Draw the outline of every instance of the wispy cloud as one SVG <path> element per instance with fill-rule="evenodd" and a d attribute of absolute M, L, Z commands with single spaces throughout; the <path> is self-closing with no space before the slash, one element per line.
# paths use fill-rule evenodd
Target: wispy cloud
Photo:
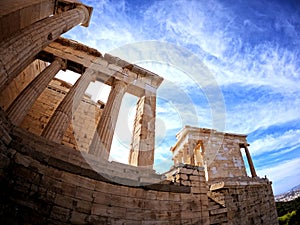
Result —
<path fill-rule="evenodd" d="M 259 155 L 264 154 L 268 152 L 274 152 L 277 150 L 288 148 L 299 144 L 300 146 L 299 140 L 300 134 L 300 130 L 298 129 L 296 130 L 290 130 L 281 134 L 273 135 L 268 135 L 260 139 L 258 139 L 251 143 L 251 151 L 252 155 Z"/>
<path fill-rule="evenodd" d="M 283 161 L 276 165 L 277 166 L 263 168 L 257 171 L 258 175 L 262 177 L 266 175 L 269 179 L 273 181 L 273 186 L 275 194 L 279 194 L 299 184 L 300 170 L 300 158 L 296 158 L 291 160 Z"/>

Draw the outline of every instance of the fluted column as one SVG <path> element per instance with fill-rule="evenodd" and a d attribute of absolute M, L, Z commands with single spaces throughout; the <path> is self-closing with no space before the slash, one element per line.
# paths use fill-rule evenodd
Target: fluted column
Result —
<path fill-rule="evenodd" d="M 76 8 L 41 20 L 15 33 L 10 39 L 2 41 L 0 44 L 0 92 L 21 72 L 32 62 L 33 62 L 36 55 L 49 44 L 61 35 L 75 26 L 88 20 L 89 13 L 86 7 L 81 5 Z"/>
<path fill-rule="evenodd" d="M 64 61 L 60 58 L 56 58 L 53 62 L 40 73 L 19 95 L 9 107 L 7 110 L 7 115 L 13 124 L 20 125 L 29 110 L 41 93 L 42 93 L 49 83 L 54 77 L 61 69 L 65 69 L 66 65 Z"/>
<path fill-rule="evenodd" d="M 62 141 L 64 134 L 68 127 L 71 122 L 73 112 L 75 112 L 79 105 L 88 86 L 93 79 L 94 78 L 93 71 L 87 69 L 86 71 L 76 82 L 59 105 L 50 119 L 42 133 L 42 135 L 50 140 L 60 143 Z"/>
<path fill-rule="evenodd" d="M 127 88 L 127 84 L 119 80 L 115 80 L 113 84 L 106 104 L 99 122 L 91 144 L 89 149 L 89 153 L 100 157 L 103 159 L 108 159 L 116 124 L 120 108 L 122 100 Z"/>
<path fill-rule="evenodd" d="M 149 91 L 145 91 L 145 95 L 138 100 L 137 106 L 132 139 L 131 148 L 129 158 L 129 164 L 136 166 L 142 166 L 152 168 L 154 163 L 155 134 L 155 126 L 156 104 L 156 94 Z"/>
<path fill-rule="evenodd" d="M 248 149 L 246 145 L 243 146 L 243 147 L 245 150 L 246 155 L 247 159 L 250 169 L 250 170 L 252 177 L 257 177 L 257 176 L 254 166 L 253 162 Z"/>

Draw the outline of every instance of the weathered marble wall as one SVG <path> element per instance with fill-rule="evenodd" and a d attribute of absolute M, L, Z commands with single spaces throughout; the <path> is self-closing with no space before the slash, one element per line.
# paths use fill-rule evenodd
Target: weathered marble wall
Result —
<path fill-rule="evenodd" d="M 175 183 L 165 180 L 158 184 L 145 183 L 141 186 L 122 185 L 114 182 L 104 175 L 106 166 L 104 164 L 100 174 L 95 172 L 85 160 L 84 156 L 88 158 L 88 154 L 83 155 L 79 152 L 58 144 L 49 142 L 45 139 L 23 131 L 17 128 L 11 133 L 12 141 L 8 146 L 1 141 L 0 166 L 1 197 L 0 218 L 7 224 L 142 224 L 209 224 L 208 209 L 208 199 L 207 195 L 208 187 L 205 182 L 203 167 L 187 167 L 177 168 L 172 171 Z M 147 176 L 152 177 L 143 171 L 138 171 L 137 167 L 125 166 L 129 172 L 129 179 L 134 179 L 134 174 L 140 173 L 138 180 L 146 180 Z M 97 160 L 93 160 L 96 165 Z M 122 176 L 121 171 L 118 176 Z"/>

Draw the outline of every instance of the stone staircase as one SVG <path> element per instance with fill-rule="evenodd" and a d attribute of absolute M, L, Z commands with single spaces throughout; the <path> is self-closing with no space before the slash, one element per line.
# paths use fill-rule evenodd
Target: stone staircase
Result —
<path fill-rule="evenodd" d="M 223 225 L 228 224 L 227 211 L 227 207 L 226 209 L 224 196 L 220 193 L 208 192 L 208 201 L 209 199 L 208 206 L 210 218 L 210 224 L 213 225 Z"/>

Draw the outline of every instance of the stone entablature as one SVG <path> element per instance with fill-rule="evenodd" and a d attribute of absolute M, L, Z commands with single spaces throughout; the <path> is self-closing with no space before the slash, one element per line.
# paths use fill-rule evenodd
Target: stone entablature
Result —
<path fill-rule="evenodd" d="M 72 40 L 67 39 L 60 37 L 55 41 L 48 45 L 38 56 L 39 58 L 49 62 L 53 61 L 53 57 L 60 57 L 68 61 L 67 69 L 71 70 L 78 73 L 82 73 L 87 67 L 94 72 L 97 80 L 111 86 L 114 78 L 123 81 L 128 84 L 126 92 L 133 95 L 140 97 L 144 96 L 146 90 L 155 93 L 157 88 L 159 87 L 163 80 L 163 78 L 137 65 L 133 64 L 114 56 L 107 54 L 103 56 L 96 50 Z"/>

